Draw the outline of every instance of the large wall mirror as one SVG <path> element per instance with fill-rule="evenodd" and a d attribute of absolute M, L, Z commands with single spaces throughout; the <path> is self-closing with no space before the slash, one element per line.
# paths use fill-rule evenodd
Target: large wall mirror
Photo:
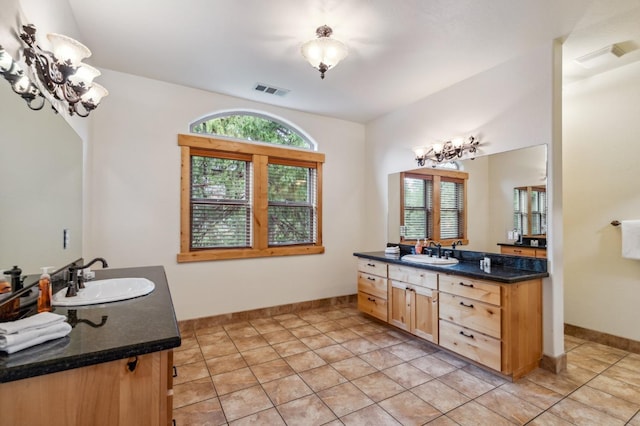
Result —
<path fill-rule="evenodd" d="M 467 227 L 468 245 L 462 246 L 463 249 L 493 253 L 500 253 L 500 244 L 512 242 L 509 237 L 515 226 L 514 195 L 516 188 L 530 187 L 546 190 L 547 158 L 546 144 L 530 147 L 460 161 L 460 170 L 468 173 L 467 188 Z M 400 172 L 388 175 L 388 242 L 395 243 L 400 242 Z M 541 229 L 538 236 L 544 237 Z"/>
<path fill-rule="evenodd" d="M 0 267 L 3 271 L 17 265 L 23 270 L 23 274 L 38 274 L 42 266 L 61 267 L 81 257 L 82 249 L 82 175 L 83 159 L 81 139 L 62 117 L 54 112 L 47 103 L 41 111 L 31 111 L 22 98 L 13 92 L 8 82 L 0 79 L 0 247 Z M 67 241 L 65 249 L 64 230 L 67 230 Z"/>

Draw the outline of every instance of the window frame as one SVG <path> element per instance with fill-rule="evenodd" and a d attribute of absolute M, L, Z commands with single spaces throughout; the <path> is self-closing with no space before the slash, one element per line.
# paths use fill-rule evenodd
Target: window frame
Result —
<path fill-rule="evenodd" d="M 452 243 L 460 240 L 464 245 L 468 244 L 468 225 L 467 217 L 468 211 L 467 190 L 468 172 L 443 169 L 429 169 L 421 168 L 400 173 L 400 225 L 404 226 L 405 207 L 404 188 L 405 177 L 427 180 L 432 180 L 433 184 L 433 198 L 432 202 L 433 206 L 433 235 L 427 238 L 443 245 L 451 245 Z M 462 238 L 454 238 L 440 239 L 441 223 L 440 217 L 441 205 L 440 184 L 443 179 L 450 181 L 461 181 L 463 188 L 463 208 L 461 222 L 462 234 Z M 401 234 L 400 242 L 404 244 L 414 244 L 418 241 L 414 239 L 406 239 Z"/>
<path fill-rule="evenodd" d="M 179 263 L 185 262 L 295 255 L 320 254 L 325 252 L 322 240 L 322 167 L 325 160 L 325 154 L 301 149 L 277 146 L 264 143 L 257 143 L 192 135 L 178 134 L 178 144 L 181 149 L 181 174 L 180 251 L 176 258 Z M 203 155 L 227 158 L 231 155 L 250 155 L 253 168 L 253 183 L 251 247 L 229 248 L 191 249 L 191 155 Z M 317 175 L 316 190 L 317 204 L 317 233 L 315 243 L 278 246 L 268 246 L 268 176 L 267 169 L 270 159 L 279 163 L 283 161 L 293 165 L 315 168 Z"/>

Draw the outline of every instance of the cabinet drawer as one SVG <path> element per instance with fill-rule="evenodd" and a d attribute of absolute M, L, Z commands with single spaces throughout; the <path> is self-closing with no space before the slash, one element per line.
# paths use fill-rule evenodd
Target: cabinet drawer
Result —
<path fill-rule="evenodd" d="M 386 263 L 368 259 L 358 258 L 358 270 L 366 273 L 381 276 L 387 278 L 387 265 Z"/>
<path fill-rule="evenodd" d="M 501 287 L 497 284 L 466 277 L 440 274 L 439 279 L 439 286 L 441 291 L 499 306 L 501 303 Z"/>
<path fill-rule="evenodd" d="M 362 272 L 358 272 L 358 291 L 368 293 L 372 295 L 386 299 L 387 297 L 387 279 L 376 275 L 373 275 Z"/>
<path fill-rule="evenodd" d="M 437 273 L 417 268 L 391 264 L 388 268 L 389 278 L 391 279 L 437 290 L 438 288 L 438 275 Z"/>
<path fill-rule="evenodd" d="M 501 341 L 469 329 L 441 320 L 439 323 L 439 344 L 444 347 L 477 362 L 487 366 L 497 371 L 501 371 Z"/>
<path fill-rule="evenodd" d="M 444 293 L 440 293 L 440 318 L 483 333 L 499 339 L 501 336 L 501 308 L 496 306 L 457 296 Z"/>
<path fill-rule="evenodd" d="M 517 256 L 521 256 L 536 257 L 536 248 L 524 247 L 501 246 L 501 254 L 513 255 Z"/>
<path fill-rule="evenodd" d="M 362 312 L 366 313 L 379 319 L 386 322 L 388 318 L 387 306 L 387 302 L 386 298 L 382 298 L 371 295 L 367 293 L 362 292 L 358 292 L 358 309 Z"/>
<path fill-rule="evenodd" d="M 535 252 L 535 257 L 538 258 L 545 258 L 547 257 L 547 253 L 546 249 L 536 249 Z"/>

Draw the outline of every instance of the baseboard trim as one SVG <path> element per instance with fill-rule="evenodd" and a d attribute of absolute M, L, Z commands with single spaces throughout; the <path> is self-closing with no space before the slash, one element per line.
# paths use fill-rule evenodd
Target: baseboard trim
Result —
<path fill-rule="evenodd" d="M 551 372 L 557 374 L 566 371 L 567 367 L 567 357 L 566 352 L 556 357 L 554 357 L 544 354 L 540 362 L 540 368 Z"/>
<path fill-rule="evenodd" d="M 178 321 L 178 323 L 181 334 L 189 334 L 197 330 L 205 328 L 272 316 L 298 312 L 304 310 L 358 303 L 357 302 L 357 294 L 341 296 L 275 306 L 225 314 Z"/>
<path fill-rule="evenodd" d="M 564 333 L 571 336 L 620 349 L 630 352 L 640 354 L 640 341 L 638 341 L 609 334 L 565 323 L 564 326 Z"/>

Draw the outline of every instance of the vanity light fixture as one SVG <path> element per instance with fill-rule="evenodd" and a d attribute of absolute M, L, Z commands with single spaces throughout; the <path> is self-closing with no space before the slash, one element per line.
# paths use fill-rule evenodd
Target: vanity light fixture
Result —
<path fill-rule="evenodd" d="M 348 52 L 347 46 L 338 40 L 330 38 L 333 32 L 332 28 L 324 24 L 316 29 L 317 38 L 306 42 L 301 47 L 301 52 L 304 57 L 312 66 L 320 71 L 322 80 L 325 76 L 325 72 L 334 67 L 343 59 L 347 56 Z"/>
<path fill-rule="evenodd" d="M 91 111 L 97 107 L 103 97 L 108 95 L 108 91 L 100 85 L 93 82 L 94 78 L 100 75 L 100 71 L 86 64 L 80 62 L 91 55 L 90 49 L 72 38 L 59 34 L 49 33 L 47 37 L 52 46 L 53 53 L 40 48 L 36 41 L 36 29 L 34 25 L 24 25 L 20 37 L 26 46 L 23 50 L 26 64 L 31 68 L 33 74 L 38 80 L 40 90 L 49 94 L 56 100 L 66 104 L 67 111 L 71 115 L 75 114 L 81 117 L 87 117 Z"/>
<path fill-rule="evenodd" d="M 421 167 L 430 162 L 433 168 L 438 163 L 451 161 L 457 158 L 461 158 L 466 153 L 475 153 L 479 144 L 478 138 L 471 136 L 465 141 L 462 137 L 441 143 L 436 143 L 428 147 L 422 147 L 414 149 L 416 163 Z"/>
<path fill-rule="evenodd" d="M 42 94 L 24 73 L 17 62 L 0 46 L 0 72 L 5 79 L 9 82 L 13 91 L 20 96 L 26 101 L 29 108 L 33 110 L 40 110 L 44 106 L 45 100 Z"/>

